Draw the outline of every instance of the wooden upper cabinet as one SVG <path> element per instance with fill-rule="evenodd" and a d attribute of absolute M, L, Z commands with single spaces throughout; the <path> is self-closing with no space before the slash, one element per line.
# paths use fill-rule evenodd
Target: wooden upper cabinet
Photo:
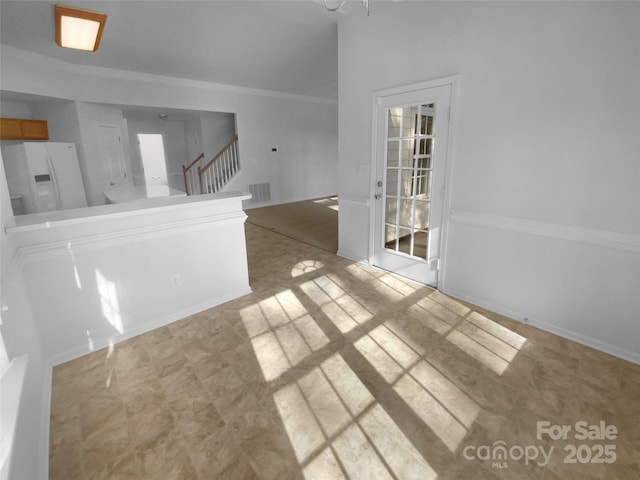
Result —
<path fill-rule="evenodd" d="M 10 118 L 0 118 L 0 140 L 49 140 L 47 121 L 41 120 L 20 119 Z"/>
<path fill-rule="evenodd" d="M 25 139 L 33 140 L 37 139 L 48 140 L 48 126 L 47 121 L 37 120 L 22 120 L 22 134 Z"/>
<path fill-rule="evenodd" d="M 0 118 L 0 139 L 4 140 L 7 139 L 21 139 L 22 135 L 21 120 L 18 119 Z"/>

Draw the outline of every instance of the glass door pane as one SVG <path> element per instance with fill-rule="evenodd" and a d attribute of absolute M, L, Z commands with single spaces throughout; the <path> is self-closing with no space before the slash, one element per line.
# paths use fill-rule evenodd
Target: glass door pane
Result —
<path fill-rule="evenodd" d="M 385 210 L 385 235 L 384 242 L 385 248 L 394 252 L 425 260 L 429 258 L 428 245 L 432 171 L 433 166 L 432 155 L 435 140 L 434 121 L 436 107 L 435 103 L 387 108 L 386 148 L 384 192 Z"/>

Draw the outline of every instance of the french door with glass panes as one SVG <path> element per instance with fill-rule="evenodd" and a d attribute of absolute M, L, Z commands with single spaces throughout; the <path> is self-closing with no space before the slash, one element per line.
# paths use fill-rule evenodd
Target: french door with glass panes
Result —
<path fill-rule="evenodd" d="M 441 85 L 434 87 L 377 96 L 375 108 L 376 122 L 376 159 L 374 195 L 373 263 L 377 266 L 427 285 L 437 286 L 443 209 L 449 123 L 451 85 Z"/>

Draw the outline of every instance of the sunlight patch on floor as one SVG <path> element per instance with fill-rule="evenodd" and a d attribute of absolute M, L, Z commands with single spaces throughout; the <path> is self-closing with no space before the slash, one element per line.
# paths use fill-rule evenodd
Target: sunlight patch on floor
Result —
<path fill-rule="evenodd" d="M 434 397 L 417 382 L 410 374 L 405 374 L 399 381 L 394 384 L 393 389 L 409 406 L 413 411 L 447 447 L 451 452 L 455 452 L 467 433 L 467 428 L 460 422 Z"/>
<path fill-rule="evenodd" d="M 329 343 L 328 338 L 312 317 L 308 314 L 306 309 L 291 290 L 286 290 L 240 310 L 240 314 L 244 325 L 250 337 L 254 351 L 266 381 L 274 380 L 294 366 L 301 362 L 315 351 L 320 349 Z"/>
<path fill-rule="evenodd" d="M 518 350 L 520 350 L 527 340 L 526 338 L 518 334 L 498 323 L 476 312 L 472 311 L 466 318 L 470 322 L 509 345 Z"/>
<path fill-rule="evenodd" d="M 438 476 L 382 407 L 375 402 L 374 398 L 343 358 L 339 354 L 335 354 L 299 380 L 280 389 L 273 396 L 278 411 L 307 480 L 342 479 L 434 479 Z"/>
<path fill-rule="evenodd" d="M 435 332 L 441 335 L 458 348 L 497 374 L 502 376 L 526 341 L 525 338 L 454 300 L 445 296 L 438 291 L 433 294 L 415 303 L 406 310 L 407 314 L 413 319 Z"/>
<path fill-rule="evenodd" d="M 322 205 L 337 212 L 339 211 L 339 208 L 338 197 L 327 197 L 329 198 L 324 198 L 316 200 L 314 200 L 314 203 Z"/>
<path fill-rule="evenodd" d="M 480 407 L 443 375 L 420 357 L 422 356 L 384 324 L 377 327 L 356 341 L 354 345 L 369 363 L 394 389 L 405 402 L 414 412 L 452 452 L 455 451 L 480 412 Z"/>
<path fill-rule="evenodd" d="M 316 305 L 320 306 L 323 312 L 334 324 L 339 329 L 341 333 L 346 333 L 373 318 L 373 314 L 369 311 L 360 303 L 345 291 L 339 284 L 339 279 L 326 276 L 322 276 L 304 283 L 299 287 Z"/>
<path fill-rule="evenodd" d="M 423 359 L 413 367 L 409 373 L 419 384 L 435 398 L 461 423 L 469 429 L 481 411 L 480 406 L 460 389 L 454 383 L 441 373 L 432 365 Z"/>
<path fill-rule="evenodd" d="M 388 274 L 379 277 L 379 280 L 384 283 L 403 296 L 407 296 L 411 294 L 424 287 L 424 286 L 411 281 L 406 279 L 403 279 L 397 276 Z"/>
<path fill-rule="evenodd" d="M 345 269 L 352 275 L 359 280 L 364 282 L 368 282 L 372 281 L 381 276 L 386 274 L 383 270 L 375 269 L 366 266 L 359 263 L 353 263 L 348 265 Z"/>
<path fill-rule="evenodd" d="M 459 330 L 454 330 L 446 335 L 446 339 L 473 358 L 478 361 L 498 375 L 502 375 L 510 365 L 508 361 L 497 355 L 482 344 Z"/>
<path fill-rule="evenodd" d="M 306 261 L 299 262 L 292 267 L 291 274 L 292 278 L 307 274 L 321 269 L 325 266 L 322 262 L 315 260 L 304 260 Z"/>

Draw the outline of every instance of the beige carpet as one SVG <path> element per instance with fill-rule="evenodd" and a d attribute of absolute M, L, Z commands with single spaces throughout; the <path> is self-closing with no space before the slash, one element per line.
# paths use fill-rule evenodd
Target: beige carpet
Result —
<path fill-rule="evenodd" d="M 263 227 L 275 232 L 333 253 L 337 253 L 338 245 L 338 196 L 331 196 L 322 198 L 246 210 L 249 223 Z"/>

